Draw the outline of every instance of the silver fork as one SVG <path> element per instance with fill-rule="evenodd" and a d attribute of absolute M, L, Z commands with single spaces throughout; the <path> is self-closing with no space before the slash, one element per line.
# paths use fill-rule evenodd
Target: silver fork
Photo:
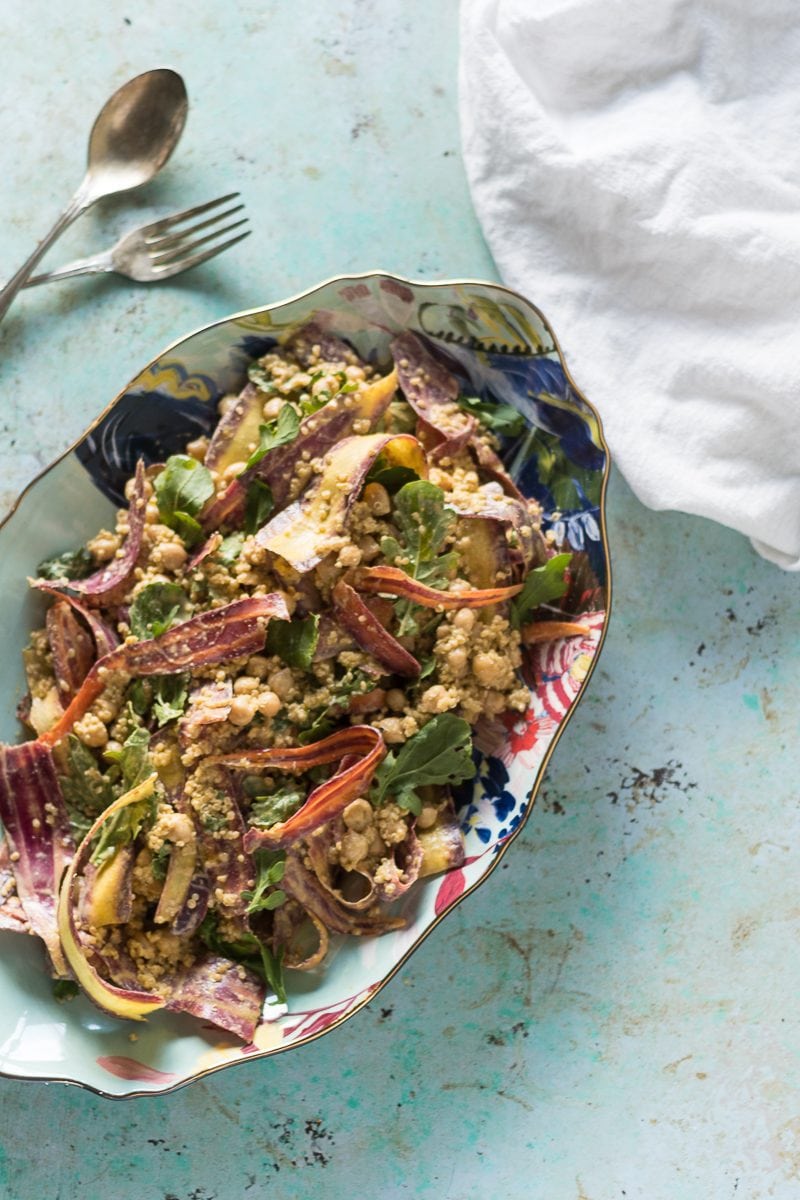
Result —
<path fill-rule="evenodd" d="M 246 217 L 218 228 L 219 223 L 243 210 L 244 204 L 238 204 L 181 229 L 175 227 L 238 199 L 237 192 L 162 218 L 125 234 L 113 247 L 96 255 L 70 263 L 58 269 L 31 277 L 24 286 L 28 287 L 85 274 L 116 273 L 137 282 L 151 282 L 166 279 L 207 261 L 249 236 L 250 229 L 220 243 L 217 239 L 247 223 Z M 203 236 L 195 236 L 205 230 L 210 230 Z"/>

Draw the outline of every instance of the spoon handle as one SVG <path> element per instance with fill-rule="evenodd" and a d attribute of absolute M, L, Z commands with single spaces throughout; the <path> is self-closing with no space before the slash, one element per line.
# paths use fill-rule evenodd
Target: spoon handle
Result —
<path fill-rule="evenodd" d="M 2 321 L 18 292 L 22 289 L 38 263 L 47 251 L 67 227 L 88 208 L 94 200 L 83 182 L 51 229 L 39 243 L 25 262 L 0 291 L 0 321 Z"/>

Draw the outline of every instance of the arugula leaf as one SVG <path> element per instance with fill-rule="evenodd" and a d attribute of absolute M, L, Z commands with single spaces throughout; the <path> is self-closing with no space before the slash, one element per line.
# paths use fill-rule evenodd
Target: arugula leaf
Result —
<path fill-rule="evenodd" d="M 244 528 L 246 534 L 251 535 L 255 533 L 266 523 L 274 508 L 274 500 L 271 488 L 266 482 L 259 480 L 254 480 L 249 486 L 246 494 Z"/>
<path fill-rule="evenodd" d="M 241 552 L 245 538 L 245 533 L 239 532 L 230 535 L 223 539 L 216 552 L 216 557 L 226 566 L 231 566 L 238 558 Z"/>
<path fill-rule="evenodd" d="M 153 677 L 153 713 L 159 728 L 169 722 L 182 716 L 186 707 L 191 676 L 186 673 L 169 676 L 161 676 Z"/>
<path fill-rule="evenodd" d="M 415 789 L 435 785 L 441 786 L 459 783 L 475 776 L 476 768 L 472 758 L 472 733 L 468 722 L 450 713 L 445 713 L 436 716 L 415 735 L 405 743 L 397 754 L 390 753 L 377 768 L 373 784 L 373 803 L 382 804 L 389 794 L 399 806 L 418 814 L 421 809 L 421 799 Z"/>
<path fill-rule="evenodd" d="M 520 436 L 527 429 L 527 423 L 524 415 L 511 405 L 500 402 L 489 402 L 473 397 L 459 397 L 458 402 L 459 406 L 477 419 L 489 430 L 503 437 Z"/>
<path fill-rule="evenodd" d="M 250 932 L 243 933 L 233 942 L 227 941 L 219 935 L 217 914 L 209 911 L 198 928 L 198 934 L 209 949 L 213 952 L 249 968 L 262 978 L 271 988 L 280 1002 L 285 1004 L 287 999 L 283 974 L 283 947 L 275 954 Z"/>
<path fill-rule="evenodd" d="M 318 641 L 319 614 L 311 614 L 305 618 L 287 621 L 274 619 L 269 622 L 265 646 L 267 654 L 279 656 L 288 666 L 307 670 L 311 665 Z"/>
<path fill-rule="evenodd" d="M 345 371 L 332 372 L 334 383 L 334 390 L 322 389 L 315 394 L 309 393 L 308 399 L 298 401 L 300 409 L 303 416 L 309 415 L 320 410 L 332 399 L 341 394 L 348 394 L 357 390 L 357 384 L 349 381 Z M 331 373 L 320 369 L 311 376 L 308 386 L 309 390 L 322 378 L 331 377 Z"/>
<path fill-rule="evenodd" d="M 452 528 L 456 515 L 454 511 L 446 506 L 443 491 L 427 481 L 420 480 L 403 485 L 394 498 L 393 519 L 402 536 L 402 542 L 390 535 L 381 539 L 381 550 L 385 557 L 412 577 L 433 587 L 440 587 L 446 582 L 457 562 L 456 552 L 439 553 Z M 411 600 L 401 600 L 395 605 L 400 622 L 395 636 L 418 632 L 418 627 L 413 612 L 416 607 Z"/>
<path fill-rule="evenodd" d="M 151 639 L 159 636 L 170 628 L 178 615 L 187 608 L 188 600 L 186 594 L 178 584 L 163 582 L 154 582 L 139 591 L 130 607 L 129 624 L 132 633 L 139 639 Z"/>
<path fill-rule="evenodd" d="M 69 551 L 42 561 L 37 567 L 36 572 L 37 577 L 51 580 L 66 579 L 81 579 L 87 577 L 94 569 L 94 564 L 91 554 L 84 548 L 80 548 L 74 551 Z"/>
<path fill-rule="evenodd" d="M 268 794 L 261 792 L 255 792 L 253 801 L 248 817 L 250 823 L 260 828 L 265 829 L 283 822 L 299 810 L 305 800 L 305 793 L 289 784 Z M 259 786 L 263 787 L 262 779 L 254 778 Z M 247 780 L 244 787 L 247 793 Z"/>
<path fill-rule="evenodd" d="M 154 818 L 155 802 L 152 796 L 115 813 L 104 825 L 97 838 L 90 860 L 96 866 L 110 858 L 119 847 L 135 840 L 146 821 Z M 118 796 L 125 793 L 152 774 L 152 765 L 148 751 L 150 736 L 146 729 L 137 728 L 130 734 L 120 751 L 105 751 L 103 756 L 117 768 L 121 782 L 117 790 Z"/>
<path fill-rule="evenodd" d="M 276 419 L 259 426 L 260 444 L 247 461 L 246 469 L 251 468 L 261 461 L 268 452 L 282 445 L 289 444 L 295 440 L 299 432 L 300 418 L 295 408 L 288 401 L 282 407 Z"/>
<path fill-rule="evenodd" d="M 59 776 L 59 781 L 73 831 L 79 839 L 87 832 L 93 821 L 114 799 L 114 790 L 110 781 L 100 770 L 94 754 L 73 734 L 69 734 L 66 741 L 66 760 L 67 774 Z"/>
<path fill-rule="evenodd" d="M 260 850 L 255 853 L 254 858 L 257 874 L 255 889 L 242 891 L 242 897 L 248 901 L 247 915 L 263 910 L 272 911 L 286 901 L 286 893 L 275 887 L 282 879 L 284 874 L 286 854 L 282 851 Z"/>
<path fill-rule="evenodd" d="M 168 458 L 164 470 L 155 478 L 154 485 L 155 496 L 162 522 L 176 531 L 190 545 L 200 540 L 204 533 L 196 518 L 207 501 L 214 495 L 215 487 L 209 470 L 189 455 L 173 455 Z"/>
<path fill-rule="evenodd" d="M 530 620 L 533 613 L 539 606 L 562 596 L 566 593 L 568 585 L 565 574 L 572 557 L 571 553 L 562 553 L 551 558 L 543 565 L 532 569 L 525 578 L 522 591 L 511 602 L 511 610 L 510 615 L 512 626 L 517 629 Z"/>

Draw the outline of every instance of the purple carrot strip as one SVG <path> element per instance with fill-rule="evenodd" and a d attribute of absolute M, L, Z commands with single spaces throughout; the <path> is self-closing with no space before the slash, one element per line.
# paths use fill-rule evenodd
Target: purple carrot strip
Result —
<path fill-rule="evenodd" d="M 186 572 L 193 570 L 218 549 L 222 541 L 222 536 L 218 532 L 214 532 L 202 542 L 187 561 L 184 568 Z"/>
<path fill-rule="evenodd" d="M 36 581 L 35 586 L 40 590 L 68 603 L 86 622 L 94 639 L 97 658 L 102 657 L 110 652 L 120 644 L 120 640 L 113 627 L 100 617 L 95 610 L 91 609 L 80 600 L 66 592 L 62 593 L 53 585 L 44 581 Z"/>
<path fill-rule="evenodd" d="M 0 930 L 23 933 L 31 933 L 30 926 L 17 893 L 17 889 L 11 862 L 8 841 L 4 838 L 0 842 Z"/>
<path fill-rule="evenodd" d="M 351 635 L 360 647 L 373 656 L 392 672 L 410 678 L 416 678 L 421 672 L 420 664 L 383 625 L 367 606 L 358 594 L 344 579 L 340 579 L 333 589 L 332 598 L 337 620 Z"/>
<path fill-rule="evenodd" d="M 65 708 L 77 692 L 95 660 L 93 639 L 74 615 L 68 603 L 58 599 L 48 610 L 46 616 L 46 632 L 52 655 L 54 673 L 59 697 Z"/>
<path fill-rule="evenodd" d="M 64 868 L 69 864 L 75 850 L 65 806 L 51 752 L 38 741 L 12 746 L 0 746 L 0 815 L 8 840 L 17 891 L 32 931 L 44 941 L 57 975 L 64 976 L 67 972 L 56 925 L 56 896 Z"/>
<path fill-rule="evenodd" d="M 405 331 L 392 341 L 391 351 L 396 364 L 401 388 L 408 403 L 439 441 L 430 454 L 433 459 L 455 455 L 471 441 L 478 426 L 477 420 L 462 410 L 456 402 L 460 389 L 457 379 L 431 353 L 420 337 L 411 331 Z"/>
<path fill-rule="evenodd" d="M 247 1042 L 251 1041 L 259 1022 L 266 994 L 266 986 L 254 973 L 221 957 L 207 954 L 175 977 L 167 1008 L 173 1011 L 186 1013 L 235 1034 Z"/>
<path fill-rule="evenodd" d="M 418 879 L 423 859 L 423 848 L 414 831 L 411 827 L 404 841 L 395 847 L 393 857 L 381 864 L 380 877 L 375 884 L 375 895 L 377 899 L 387 903 L 394 901 L 404 894 Z"/>
<path fill-rule="evenodd" d="M 203 462 L 211 470 L 221 470 L 235 461 L 244 462 L 249 456 L 249 443 L 258 441 L 258 426 L 261 419 L 265 397 L 253 383 L 248 383 L 241 392 L 235 402 L 221 418 L 214 431 Z"/>
<path fill-rule="evenodd" d="M 108 564 L 84 579 L 55 581 L 56 590 L 68 589 L 73 592 L 98 600 L 104 599 L 128 578 L 134 568 L 141 546 L 145 520 L 146 503 L 145 492 L 146 479 L 144 463 L 141 459 L 137 461 L 133 490 L 130 502 L 128 519 L 129 531 L 121 553 Z"/>
<path fill-rule="evenodd" d="M 361 912 L 343 907 L 317 877 L 304 866 L 300 855 L 290 850 L 287 854 L 281 888 L 311 914 L 316 917 L 329 929 L 335 932 L 359 935 L 384 932 L 402 927 L 406 924 L 403 918 L 389 916 L 379 912 Z"/>
<path fill-rule="evenodd" d="M 469 519 L 483 519 L 500 527 L 508 535 L 503 538 L 504 553 L 512 563 L 522 564 L 526 568 L 533 562 L 544 562 L 547 557 L 547 550 L 536 520 L 529 510 L 526 503 L 508 495 L 489 495 L 476 491 L 465 500 L 453 501 L 448 497 L 448 503 L 459 516 Z"/>
<path fill-rule="evenodd" d="M 202 922 L 208 910 L 210 898 L 209 882 L 205 873 L 197 873 L 192 879 L 186 900 L 178 913 L 174 917 L 170 926 L 170 932 L 181 937 L 187 937 L 194 933 Z"/>

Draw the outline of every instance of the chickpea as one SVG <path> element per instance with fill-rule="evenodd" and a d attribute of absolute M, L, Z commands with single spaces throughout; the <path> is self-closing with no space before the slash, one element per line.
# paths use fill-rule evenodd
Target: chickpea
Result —
<path fill-rule="evenodd" d="M 341 840 L 340 855 L 340 863 L 346 869 L 352 868 L 361 862 L 367 856 L 369 849 L 369 839 L 362 833 L 347 829 Z"/>
<path fill-rule="evenodd" d="M 337 565 L 344 568 L 357 566 L 361 560 L 361 551 L 358 546 L 354 544 L 350 544 L 343 547 L 339 553 L 337 560 Z"/>
<path fill-rule="evenodd" d="M 156 545 L 151 554 L 151 562 L 161 570 L 176 572 L 182 568 L 188 557 L 187 551 L 182 544 L 176 541 L 165 541 Z"/>
<path fill-rule="evenodd" d="M 266 657 L 259 655 L 254 655 L 247 662 L 246 667 L 248 674 L 260 680 L 265 679 L 269 671 L 269 663 Z"/>
<path fill-rule="evenodd" d="M 440 713 L 445 712 L 454 707 L 457 701 L 446 687 L 440 684 L 436 684 L 426 690 L 420 698 L 419 706 L 422 711 L 432 713 Z"/>
<path fill-rule="evenodd" d="M 252 676 L 246 675 L 242 675 L 235 680 L 233 684 L 233 690 L 235 695 L 241 695 L 253 693 L 258 689 L 259 683 L 258 679 Z"/>
<path fill-rule="evenodd" d="M 453 625 L 458 629 L 464 632 L 469 632 L 474 628 L 477 617 L 473 609 L 461 608 L 455 614 L 453 620 Z"/>
<path fill-rule="evenodd" d="M 459 677 L 463 675 L 466 671 L 468 663 L 468 657 L 466 649 L 462 647 L 456 647 L 448 652 L 446 658 L 446 663 L 448 668 L 454 676 Z"/>
<path fill-rule="evenodd" d="M 244 726 L 250 723 L 255 715 L 256 709 L 256 703 L 255 698 L 249 695 L 238 695 L 232 700 L 228 719 L 233 724 L 237 726 Z"/>
<path fill-rule="evenodd" d="M 386 703 L 390 710 L 394 712 L 402 712 L 406 706 L 406 697 L 402 690 L 398 688 L 392 688 L 386 694 Z"/>
<path fill-rule="evenodd" d="M 435 806 L 424 804 L 416 821 L 416 829 L 423 830 L 430 828 L 435 825 L 438 818 L 438 810 Z"/>
<path fill-rule="evenodd" d="M 357 798 L 346 807 L 343 813 L 343 819 L 346 826 L 356 832 L 362 833 L 373 824 L 373 809 L 367 800 L 363 798 Z"/>
<path fill-rule="evenodd" d="M 285 700 L 289 699 L 295 690 L 294 682 L 292 671 L 288 668 L 283 668 L 271 673 L 268 680 L 269 687 L 280 699 Z"/>
<path fill-rule="evenodd" d="M 186 447 L 186 453 L 190 456 L 198 461 L 203 462 L 208 448 L 209 442 L 208 437 L 202 436 L 189 442 Z"/>
<path fill-rule="evenodd" d="M 472 662 L 473 673 L 480 684 L 486 688 L 496 686 L 500 681 L 503 663 L 494 652 L 480 652 L 474 655 Z"/>
<path fill-rule="evenodd" d="M 223 480 L 229 481 L 233 480 L 245 470 L 246 464 L 243 462 L 235 462 L 226 467 L 222 473 Z"/>
<path fill-rule="evenodd" d="M 104 563 L 113 558 L 120 546 L 120 539 L 116 534 L 103 529 L 97 536 L 88 543 L 88 549 L 97 563 Z"/>
<path fill-rule="evenodd" d="M 146 505 L 145 514 L 145 523 L 151 525 L 159 523 L 160 515 L 157 503 L 154 501 L 148 501 Z"/>
<path fill-rule="evenodd" d="M 271 718 L 277 715 L 283 705 L 280 698 L 274 691 L 263 691 L 257 701 L 258 711 L 266 717 Z"/>
<path fill-rule="evenodd" d="M 266 420 L 275 419 L 279 414 L 286 401 L 280 397 L 276 397 L 266 401 L 263 407 L 263 415 Z"/>
<path fill-rule="evenodd" d="M 391 503 L 388 492 L 384 486 L 375 482 L 371 482 L 366 485 L 363 494 L 363 498 L 373 515 L 380 516 L 388 514 L 391 510 Z"/>
<path fill-rule="evenodd" d="M 234 408 L 238 401 L 238 395 L 230 394 L 223 397 L 218 403 L 217 409 L 220 416 L 224 416 Z"/>

